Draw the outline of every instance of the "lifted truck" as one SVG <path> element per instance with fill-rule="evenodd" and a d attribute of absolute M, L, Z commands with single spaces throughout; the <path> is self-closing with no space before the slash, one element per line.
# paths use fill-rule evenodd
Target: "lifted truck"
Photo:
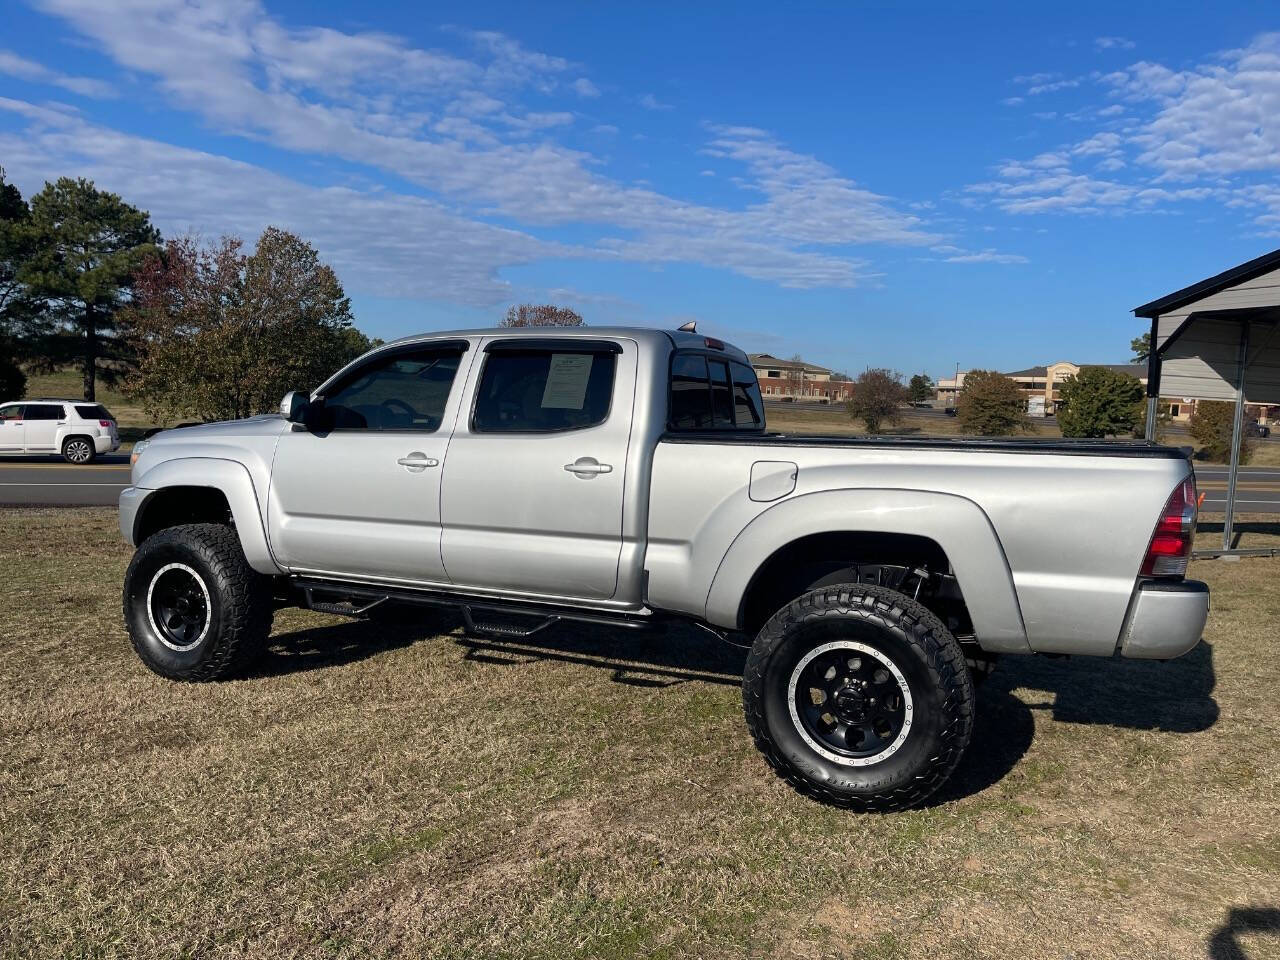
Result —
<path fill-rule="evenodd" d="M 795 787 L 822 800 L 860 810 L 894 810 L 921 802 L 947 779 L 967 747 L 973 726 L 974 682 L 999 654 L 1052 653 L 1168 659 L 1189 651 L 1200 639 L 1209 606 L 1206 585 L 1184 578 L 1197 511 L 1193 473 L 1182 452 L 1145 443 L 1041 440 L 794 437 L 767 433 L 759 386 L 742 351 L 694 332 L 582 328 L 460 331 L 409 338 L 376 348 L 309 394 L 290 393 L 277 414 L 164 432 L 137 447 L 131 485 L 120 497 L 120 530 L 137 549 L 124 584 L 124 612 L 133 646 L 151 670 L 178 680 L 216 680 L 236 673 L 266 644 L 275 607 L 286 604 L 360 616 L 456 607 L 472 630 L 521 635 L 563 619 L 640 627 L 662 618 L 683 617 L 725 636 L 753 636 L 742 685 L 747 725 L 768 762 Z"/>

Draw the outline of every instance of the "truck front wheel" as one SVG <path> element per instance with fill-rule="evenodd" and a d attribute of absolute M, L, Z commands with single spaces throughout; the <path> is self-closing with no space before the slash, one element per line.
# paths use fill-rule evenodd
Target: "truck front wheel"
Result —
<path fill-rule="evenodd" d="M 744 676 L 744 710 L 755 744 L 778 773 L 800 791 L 828 803 L 862 811 L 895 811 L 919 804 L 945 782 L 961 758 L 971 736 L 974 701 L 973 683 L 960 644 L 937 617 L 910 598 L 891 590 L 867 584 L 846 583 L 823 587 L 805 594 L 775 614 L 760 631 L 748 656 Z"/>
<path fill-rule="evenodd" d="M 123 596 L 124 616 L 133 647 L 146 666 L 163 677 L 189 681 L 213 681 L 239 673 L 265 645 L 274 616 L 269 579 L 254 571 L 248 564 L 234 529 L 216 524 L 188 524 L 165 529 L 147 539 L 136 552 L 126 574 Z"/>

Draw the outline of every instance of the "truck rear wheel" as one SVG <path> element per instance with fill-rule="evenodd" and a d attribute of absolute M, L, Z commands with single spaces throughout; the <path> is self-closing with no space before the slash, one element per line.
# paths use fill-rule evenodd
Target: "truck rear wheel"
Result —
<path fill-rule="evenodd" d="M 163 677 L 196 682 L 218 680 L 240 673 L 263 648 L 272 626 L 273 608 L 269 579 L 250 568 L 233 529 L 218 524 L 188 524 L 165 529 L 146 540 L 137 550 L 126 574 L 123 598 L 125 620 L 134 649 L 147 667 Z"/>
<path fill-rule="evenodd" d="M 775 614 L 760 631 L 748 656 L 744 674 L 744 710 L 755 743 L 775 770 L 800 791 L 828 803 L 861 811 L 893 811 L 919 804 L 943 784 L 957 765 L 971 737 L 974 702 L 973 682 L 959 643 L 936 616 L 910 598 L 891 590 L 867 584 L 846 583 L 822 587 L 805 594 Z"/>

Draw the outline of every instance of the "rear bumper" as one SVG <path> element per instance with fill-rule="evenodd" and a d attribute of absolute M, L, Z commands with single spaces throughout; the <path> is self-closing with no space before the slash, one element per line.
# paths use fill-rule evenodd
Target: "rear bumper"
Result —
<path fill-rule="evenodd" d="M 1195 647 L 1201 638 L 1209 610 L 1210 597 L 1208 585 L 1200 581 L 1186 580 L 1172 583 L 1148 582 L 1141 584 L 1133 599 L 1129 615 L 1120 639 L 1119 651 L 1123 657 L 1166 660 L 1181 656 Z"/>
<path fill-rule="evenodd" d="M 113 452 L 119 448 L 120 444 L 118 437 L 108 436 L 98 436 L 94 438 L 95 450 L 100 454 L 109 452 Z"/>

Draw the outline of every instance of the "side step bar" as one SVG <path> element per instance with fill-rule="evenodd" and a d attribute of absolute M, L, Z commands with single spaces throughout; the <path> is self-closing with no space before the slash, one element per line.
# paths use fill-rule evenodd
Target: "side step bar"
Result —
<path fill-rule="evenodd" d="M 656 615 L 605 611 L 561 605 L 511 601 L 406 588 L 400 589 L 299 576 L 291 581 L 302 595 L 303 606 L 309 609 L 345 616 L 358 617 L 383 604 L 393 602 L 450 608 L 460 611 L 468 631 L 510 638 L 528 637 L 562 620 L 644 630 L 659 621 Z M 510 617 L 536 621 L 532 628 L 501 622 Z"/>

